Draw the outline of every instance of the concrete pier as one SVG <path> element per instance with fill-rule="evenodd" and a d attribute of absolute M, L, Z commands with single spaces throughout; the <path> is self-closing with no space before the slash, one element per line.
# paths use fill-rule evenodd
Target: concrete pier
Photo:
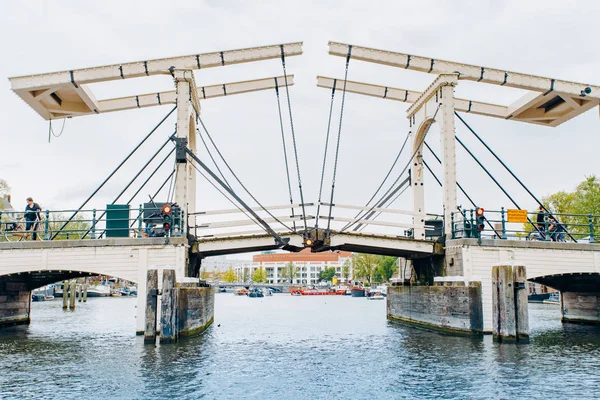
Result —
<path fill-rule="evenodd" d="M 600 291 L 594 292 L 561 292 L 561 301 L 562 321 L 570 323 L 597 324 L 600 324 Z"/>
<path fill-rule="evenodd" d="M 196 279 L 190 278 L 188 280 L 196 282 L 181 283 L 177 283 L 178 311 L 178 329 L 180 337 L 191 336 L 199 334 L 205 331 L 214 322 L 214 300 L 215 292 L 214 288 L 203 284 Z"/>
<path fill-rule="evenodd" d="M 420 327 L 440 332 L 470 336 L 478 336 L 483 334 L 483 322 L 481 292 L 481 286 L 480 282 L 448 281 L 446 282 L 436 282 L 434 286 L 408 286 L 402 285 L 389 287 L 387 297 L 387 316 L 389 320 L 394 320 Z"/>
<path fill-rule="evenodd" d="M 27 289 L 26 283 L 10 279 L 10 277 L 4 277 L 0 279 L 0 327 L 30 323 L 31 301 L 31 291 Z"/>

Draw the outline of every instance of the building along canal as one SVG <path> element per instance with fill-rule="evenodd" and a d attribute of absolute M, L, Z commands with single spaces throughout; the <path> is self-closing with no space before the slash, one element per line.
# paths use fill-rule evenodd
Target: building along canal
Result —
<path fill-rule="evenodd" d="M 490 334 L 481 339 L 447 336 L 386 321 L 386 302 L 339 296 L 293 296 L 281 294 L 256 300 L 220 292 L 215 299 L 215 322 L 202 336 L 182 340 L 175 344 L 151 346 L 143 345 L 143 338 L 134 335 L 136 299 L 130 298 L 95 298 L 79 304 L 75 312 L 63 311 L 60 301 L 33 303 L 31 325 L 0 329 L 0 398 L 116 398 L 139 399 L 153 398 L 218 399 L 391 399 L 438 398 L 474 399 L 501 398 L 598 398 L 600 391 L 600 326 L 561 324 L 559 306 L 530 304 L 531 344 L 522 345 L 493 343 Z"/>

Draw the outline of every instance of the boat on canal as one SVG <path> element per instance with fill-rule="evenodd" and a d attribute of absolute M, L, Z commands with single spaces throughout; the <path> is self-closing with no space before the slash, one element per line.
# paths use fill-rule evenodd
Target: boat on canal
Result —
<path fill-rule="evenodd" d="M 368 296 L 367 297 L 368 300 L 384 300 L 385 298 L 382 292 L 374 292 Z"/>
<path fill-rule="evenodd" d="M 548 299 L 542 301 L 542 303 L 547 304 L 552 304 L 559 305 L 560 303 L 560 296 L 559 292 L 552 292 Z"/>
<path fill-rule="evenodd" d="M 313 296 L 332 295 L 345 295 L 346 290 L 340 289 L 316 289 L 296 289 L 291 291 L 291 295 Z"/>
<path fill-rule="evenodd" d="M 249 291 L 248 296 L 248 297 L 253 298 L 263 298 L 264 296 L 264 295 L 261 289 L 255 288 Z"/>
<path fill-rule="evenodd" d="M 249 294 L 249 290 L 245 288 L 239 288 L 235 293 L 236 296 L 244 296 Z"/>

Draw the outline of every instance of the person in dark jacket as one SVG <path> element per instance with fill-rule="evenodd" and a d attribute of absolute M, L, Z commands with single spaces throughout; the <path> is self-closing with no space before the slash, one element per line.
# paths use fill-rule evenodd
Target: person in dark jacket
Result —
<path fill-rule="evenodd" d="M 37 239 L 36 231 L 39 223 L 41 207 L 36 203 L 35 203 L 31 197 L 27 197 L 27 205 L 25 209 L 24 215 L 26 222 L 26 232 L 33 228 L 32 237 L 33 241 Z"/>
<path fill-rule="evenodd" d="M 546 227 L 545 220 L 545 212 L 544 208 L 540 205 L 538 208 L 537 221 L 537 227 L 540 232 L 544 232 Z"/>

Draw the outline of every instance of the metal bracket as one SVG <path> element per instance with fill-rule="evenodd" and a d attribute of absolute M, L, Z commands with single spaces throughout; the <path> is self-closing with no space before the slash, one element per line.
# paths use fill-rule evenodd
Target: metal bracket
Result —
<path fill-rule="evenodd" d="M 175 139 L 176 153 L 176 163 L 187 163 L 187 155 L 186 151 L 187 145 L 187 138 L 180 138 L 176 137 Z"/>

